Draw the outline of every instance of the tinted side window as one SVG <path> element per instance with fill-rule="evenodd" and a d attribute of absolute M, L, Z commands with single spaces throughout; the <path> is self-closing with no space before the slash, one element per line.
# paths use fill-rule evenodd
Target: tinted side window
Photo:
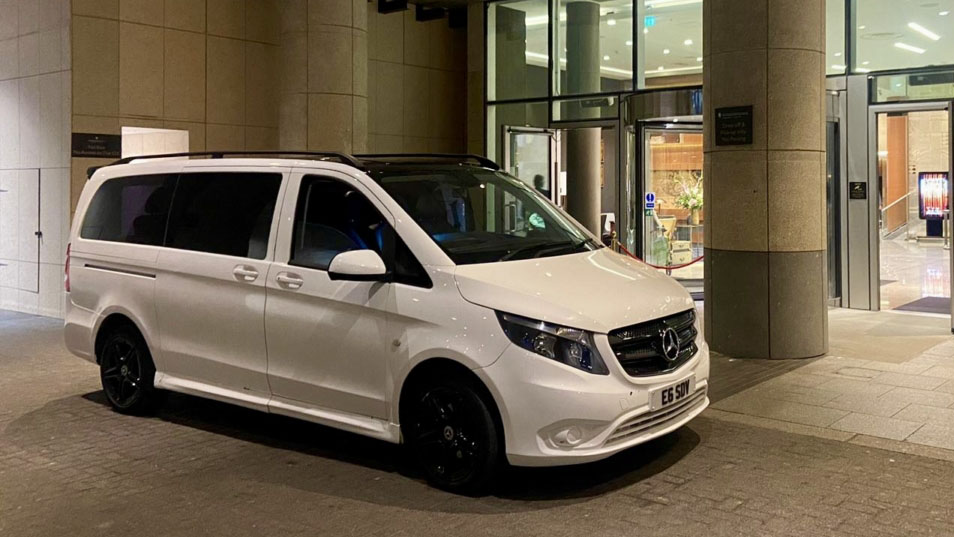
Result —
<path fill-rule="evenodd" d="M 246 173 L 216 172 L 212 173 L 189 173 L 180 175 L 172 205 L 166 245 L 174 248 L 256 259 L 263 259 L 266 255 L 267 245 L 282 175 L 275 173 Z"/>
<path fill-rule="evenodd" d="M 118 178 L 105 181 L 94 195 L 86 212 L 80 232 L 81 238 L 88 239 L 154 245 L 162 245 L 170 204 L 175 184 L 176 175 L 164 174 Z"/>

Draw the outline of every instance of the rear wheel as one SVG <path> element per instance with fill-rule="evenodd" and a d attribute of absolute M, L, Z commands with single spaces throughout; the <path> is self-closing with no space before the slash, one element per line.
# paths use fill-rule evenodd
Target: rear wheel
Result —
<path fill-rule="evenodd" d="M 415 457 L 426 473 L 430 482 L 439 488 L 458 493 L 477 494 L 484 492 L 493 481 L 500 465 L 500 435 L 485 394 L 470 383 L 462 380 L 449 379 L 422 386 L 415 390 L 411 399 L 405 430 L 405 438 Z"/>
<path fill-rule="evenodd" d="M 113 330 L 106 336 L 99 354 L 102 386 L 109 402 L 114 409 L 124 414 L 139 414 L 146 413 L 154 409 L 160 401 L 161 395 L 154 387 L 155 368 L 149 350 L 142 336 L 134 328 L 123 326 Z"/>

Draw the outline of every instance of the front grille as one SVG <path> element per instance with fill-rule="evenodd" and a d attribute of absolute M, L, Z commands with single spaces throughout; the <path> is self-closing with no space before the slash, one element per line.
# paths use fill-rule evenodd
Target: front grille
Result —
<path fill-rule="evenodd" d="M 660 429 L 675 421 L 677 421 L 703 404 L 706 396 L 707 391 L 704 386 L 687 399 L 673 406 L 637 416 L 621 424 L 607 439 L 604 444 L 609 445 L 624 442 L 643 433 L 649 432 L 654 429 Z"/>
<path fill-rule="evenodd" d="M 693 357 L 699 351 L 695 341 L 697 334 L 695 327 L 695 310 L 689 310 L 667 317 L 615 330 L 609 333 L 609 342 L 619 363 L 630 376 L 649 376 L 662 374 L 675 370 Z M 674 360 L 666 359 L 663 350 L 663 334 L 670 328 L 676 332 L 680 345 L 680 350 Z"/>

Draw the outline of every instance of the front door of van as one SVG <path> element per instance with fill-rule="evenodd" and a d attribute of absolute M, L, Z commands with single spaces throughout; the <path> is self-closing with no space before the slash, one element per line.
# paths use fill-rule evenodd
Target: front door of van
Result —
<path fill-rule="evenodd" d="M 327 269 L 333 257 L 340 252 L 359 249 L 371 249 L 381 253 L 392 221 L 390 214 L 366 191 L 346 178 L 309 175 L 297 179 L 293 174 L 285 204 L 275 261 L 268 274 L 265 328 L 268 347 L 268 377 L 273 397 L 272 406 L 306 407 L 310 413 L 320 412 L 316 408 L 378 418 L 387 418 L 388 354 L 386 307 L 392 284 L 380 282 L 331 280 Z"/>
<path fill-rule="evenodd" d="M 167 382 L 184 391 L 194 389 L 264 409 L 269 396 L 266 374 L 267 359 L 264 327 L 265 281 L 270 263 L 269 239 L 277 228 L 274 216 L 282 184 L 283 170 L 272 169 L 256 173 L 223 171 L 181 174 L 173 198 L 165 247 L 160 251 L 155 295 L 164 363 L 163 372 L 170 376 Z"/>

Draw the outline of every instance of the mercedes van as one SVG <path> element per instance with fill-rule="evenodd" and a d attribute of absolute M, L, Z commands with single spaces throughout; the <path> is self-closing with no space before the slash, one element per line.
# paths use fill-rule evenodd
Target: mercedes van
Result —
<path fill-rule="evenodd" d="M 565 465 L 598 460 L 681 427 L 707 408 L 709 358 L 692 299 L 683 287 L 660 272 L 612 250 L 537 191 L 482 157 L 445 155 L 364 155 L 244 152 L 167 155 L 124 159 L 93 171 L 79 199 L 67 249 L 65 342 L 71 352 L 98 365 L 106 398 L 118 412 L 140 414 L 155 409 L 165 391 L 181 392 L 306 420 L 407 446 L 434 485 L 457 492 L 481 491 L 504 463 L 527 466 Z"/>

